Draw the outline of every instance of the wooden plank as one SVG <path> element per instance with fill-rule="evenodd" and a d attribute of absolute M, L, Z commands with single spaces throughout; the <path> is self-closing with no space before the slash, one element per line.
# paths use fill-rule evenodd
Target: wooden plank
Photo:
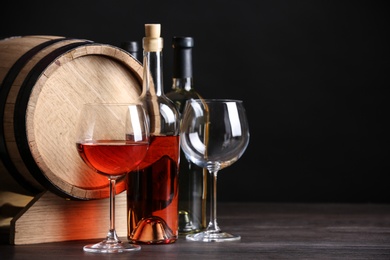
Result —
<path fill-rule="evenodd" d="M 23 210 L 12 219 L 10 230 L 10 243 L 15 245 L 76 240 L 89 239 L 104 239 L 109 229 L 109 199 L 103 199 L 84 201 L 67 200 L 48 191 L 44 191 L 29 202 Z M 126 222 L 127 218 L 126 207 L 126 192 L 123 192 L 115 197 L 116 214 L 116 228 L 119 237 L 127 236 L 127 227 Z"/>

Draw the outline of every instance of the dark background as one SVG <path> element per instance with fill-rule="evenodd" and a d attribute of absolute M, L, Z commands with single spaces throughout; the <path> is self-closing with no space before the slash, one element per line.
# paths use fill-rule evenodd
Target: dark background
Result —
<path fill-rule="evenodd" d="M 164 72 L 165 92 L 169 91 L 171 80 L 172 52 L 170 44 L 172 36 L 191 36 L 195 37 L 194 62 L 194 76 L 195 88 L 206 97 L 243 99 L 250 122 L 251 140 L 249 146 L 241 159 L 218 175 L 218 201 L 322 202 L 367 202 L 390 203 L 390 193 L 388 156 L 389 146 L 388 137 L 389 133 L 384 124 L 390 119 L 385 108 L 385 90 L 389 85 L 389 41 L 388 12 L 385 1 L 347 1 L 227 0 L 193 0 L 179 1 L 137 0 L 88 0 L 46 1 L 2 1 L 0 8 L 0 37 L 27 35 L 56 35 L 86 39 L 118 46 L 125 40 L 143 40 L 145 23 L 161 23 L 164 40 Z"/>

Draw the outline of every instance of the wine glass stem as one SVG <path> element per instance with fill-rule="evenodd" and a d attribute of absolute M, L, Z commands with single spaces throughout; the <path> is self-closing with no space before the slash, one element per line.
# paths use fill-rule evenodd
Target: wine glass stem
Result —
<path fill-rule="evenodd" d="M 219 232 L 221 230 L 220 229 L 217 223 L 217 175 L 218 171 L 210 171 L 211 178 L 210 193 L 211 194 L 210 199 L 210 221 L 207 228 L 207 231 Z"/>
<path fill-rule="evenodd" d="M 115 204 L 116 184 L 116 178 L 109 178 L 109 183 L 110 197 L 109 195 L 110 200 L 109 205 L 110 203 L 110 228 L 106 238 L 108 241 L 112 241 L 117 242 L 119 241 L 115 228 Z"/>

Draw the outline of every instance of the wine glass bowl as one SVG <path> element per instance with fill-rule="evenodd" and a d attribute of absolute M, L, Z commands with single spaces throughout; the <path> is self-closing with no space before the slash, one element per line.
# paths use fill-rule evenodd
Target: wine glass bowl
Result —
<path fill-rule="evenodd" d="M 216 212 L 216 188 L 217 174 L 220 170 L 230 166 L 242 156 L 246 149 L 249 143 L 249 128 L 245 110 L 242 101 L 238 100 L 220 99 L 195 99 L 187 101 L 182 117 L 181 132 L 180 140 L 182 149 L 188 158 L 194 163 L 199 166 L 207 169 L 211 175 L 210 196 L 210 221 L 206 230 L 198 233 L 186 235 L 186 238 L 194 241 L 213 242 L 232 241 L 241 240 L 240 236 L 222 232 L 217 223 Z"/>
<path fill-rule="evenodd" d="M 108 177 L 110 192 L 110 227 L 105 240 L 98 243 L 84 246 L 83 250 L 87 252 L 102 253 L 117 253 L 138 250 L 140 250 L 141 246 L 122 242 L 118 237 L 115 228 L 115 196 L 116 192 L 115 187 L 116 181 L 124 177 L 141 163 L 146 154 L 149 147 L 149 127 L 146 114 L 141 104 L 132 103 L 126 104 L 119 104 L 98 103 L 94 104 L 86 104 L 82 107 L 77 124 L 76 133 L 76 148 L 82 160 L 92 169 L 98 174 Z"/>

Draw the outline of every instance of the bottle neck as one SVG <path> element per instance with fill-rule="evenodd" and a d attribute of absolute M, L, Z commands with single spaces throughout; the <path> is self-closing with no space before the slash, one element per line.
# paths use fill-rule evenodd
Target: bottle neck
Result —
<path fill-rule="evenodd" d="M 175 49 L 174 47 L 173 58 L 173 78 L 192 78 L 193 76 L 192 63 L 192 48 L 184 48 L 176 47 Z"/>
<path fill-rule="evenodd" d="M 142 92 L 141 96 L 149 95 L 164 96 L 163 90 L 163 86 L 162 63 L 162 52 L 150 52 L 144 51 L 143 58 L 144 73 L 143 74 L 143 85 Z"/>
<path fill-rule="evenodd" d="M 184 78 L 173 78 L 172 87 L 173 90 L 183 89 L 187 91 L 189 91 L 193 89 L 193 78 L 191 77 L 188 77 Z"/>

